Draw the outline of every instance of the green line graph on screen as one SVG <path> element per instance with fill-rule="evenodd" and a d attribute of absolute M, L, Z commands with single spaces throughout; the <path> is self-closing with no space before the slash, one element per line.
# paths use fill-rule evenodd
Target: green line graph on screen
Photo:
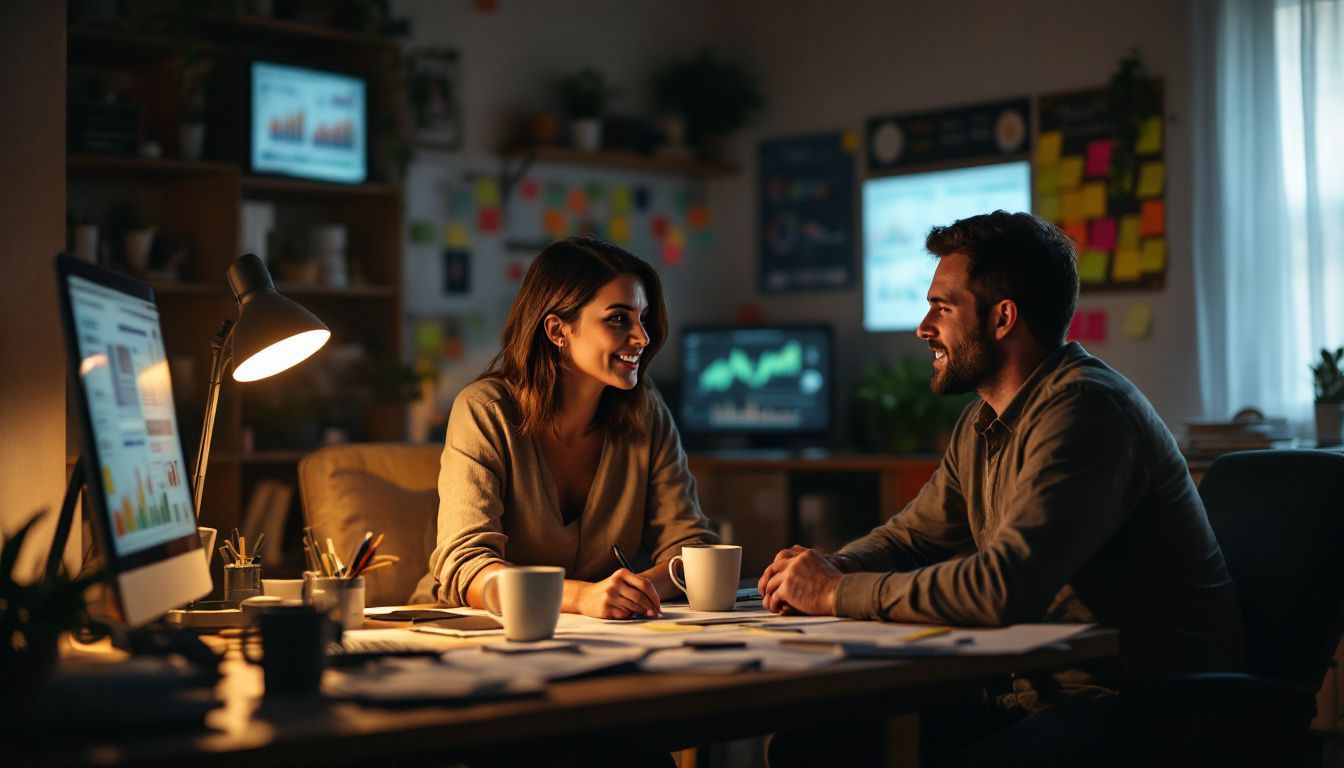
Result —
<path fill-rule="evenodd" d="M 799 376 L 803 369 L 803 347 L 798 340 L 790 340 L 777 350 L 764 350 L 754 364 L 746 351 L 735 348 L 731 349 L 726 357 L 717 358 L 701 371 L 698 381 L 700 389 L 705 392 L 727 392 L 737 380 L 752 390 L 766 387 L 774 378 Z"/>

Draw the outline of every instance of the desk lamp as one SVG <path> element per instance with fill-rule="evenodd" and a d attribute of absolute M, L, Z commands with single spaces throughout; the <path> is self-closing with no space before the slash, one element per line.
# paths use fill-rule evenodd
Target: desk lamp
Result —
<path fill-rule="evenodd" d="M 256 255 L 249 253 L 238 258 L 228 269 L 228 280 L 238 306 L 236 320 L 225 319 L 211 339 L 212 355 L 209 389 L 192 487 L 197 518 L 200 517 L 205 477 L 223 373 L 235 358 L 241 361 L 233 370 L 233 380 L 241 382 L 255 381 L 280 373 L 310 357 L 329 340 L 331 332 L 317 317 L 293 301 L 279 294 L 264 263 Z"/>

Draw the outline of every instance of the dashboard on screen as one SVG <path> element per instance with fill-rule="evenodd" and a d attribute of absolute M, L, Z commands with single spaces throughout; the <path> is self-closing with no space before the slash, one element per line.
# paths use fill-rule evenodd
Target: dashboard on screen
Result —
<path fill-rule="evenodd" d="M 366 182 L 368 149 L 366 84 L 362 79 L 342 74 L 254 60 L 251 65 L 250 167 L 254 173 L 283 175 L 320 181 L 356 184 Z"/>
<path fill-rule="evenodd" d="M 864 328 L 868 331 L 900 331 L 915 330 L 927 312 L 926 294 L 937 264 L 923 247 L 931 227 L 950 224 L 956 220 L 997 210 L 1030 211 L 1031 182 L 1029 162 L 1023 161 L 874 178 L 864 181 L 862 193 L 864 260 Z"/>

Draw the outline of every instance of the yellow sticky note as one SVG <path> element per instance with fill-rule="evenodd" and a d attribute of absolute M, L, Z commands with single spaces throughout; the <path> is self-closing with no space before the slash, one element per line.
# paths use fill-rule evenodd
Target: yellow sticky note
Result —
<path fill-rule="evenodd" d="M 1164 186 L 1164 162 L 1145 162 L 1140 167 L 1136 195 L 1140 198 L 1161 196 Z"/>
<path fill-rule="evenodd" d="M 1122 327 L 1122 334 L 1127 338 L 1137 340 L 1147 338 L 1151 330 L 1152 318 L 1152 311 L 1150 306 L 1145 303 L 1139 302 L 1131 305 L 1126 311 Z"/>
<path fill-rule="evenodd" d="M 1140 269 L 1144 272 L 1162 272 L 1165 268 L 1165 238 L 1151 238 L 1143 241 L 1139 265 Z"/>
<path fill-rule="evenodd" d="M 1083 177 L 1084 163 L 1083 157 L 1079 155 L 1072 155 L 1061 158 L 1057 173 L 1057 184 L 1060 189 L 1073 189 L 1079 186 Z"/>
<path fill-rule="evenodd" d="M 1162 151 L 1162 121 L 1160 116 L 1153 116 L 1144 120 L 1140 128 L 1139 134 L 1135 147 L 1136 154 L 1153 154 Z"/>
<path fill-rule="evenodd" d="M 844 151 L 851 154 L 857 151 L 859 144 L 858 132 L 851 130 L 843 131 L 841 144 Z"/>
<path fill-rule="evenodd" d="M 1093 249 L 1084 250 L 1078 258 L 1078 270 L 1081 283 L 1104 283 L 1106 279 L 1109 256 L 1106 252 Z"/>
<path fill-rule="evenodd" d="M 1122 248 L 1138 248 L 1140 239 L 1140 226 L 1139 217 L 1131 215 L 1121 217 L 1119 227 L 1117 243 L 1117 247 Z"/>
<path fill-rule="evenodd" d="M 1059 163 L 1062 147 L 1062 135 L 1059 131 L 1042 132 L 1037 138 L 1035 160 L 1036 166 L 1053 166 Z"/>
<path fill-rule="evenodd" d="M 1034 178 L 1034 188 L 1037 195 L 1041 195 L 1053 193 L 1058 189 L 1057 176 L 1057 166 L 1039 166 L 1035 169 Z"/>
<path fill-rule="evenodd" d="M 685 234 L 683 229 L 679 227 L 673 226 L 668 228 L 665 238 L 665 242 L 669 242 L 681 248 L 685 243 Z"/>
<path fill-rule="evenodd" d="M 444 245 L 450 248 L 461 249 L 470 247 L 470 234 L 468 228 L 461 221 L 452 221 L 445 225 L 444 232 Z"/>
<path fill-rule="evenodd" d="M 484 208 L 497 207 L 500 201 L 499 192 L 499 185 L 497 180 L 490 178 L 480 178 L 475 182 L 474 189 L 474 194 L 477 207 Z"/>
<path fill-rule="evenodd" d="M 630 212 L 632 205 L 632 200 L 631 191 L 628 186 L 618 185 L 611 188 L 610 193 L 612 212 L 615 214 L 626 214 Z"/>
<path fill-rule="evenodd" d="M 1081 218 L 1098 218 L 1106 215 L 1107 197 L 1105 183 L 1100 181 L 1085 183 L 1081 188 Z"/>
<path fill-rule="evenodd" d="M 1121 282 L 1138 280 L 1141 276 L 1141 255 L 1138 249 L 1117 249 L 1112 274 L 1114 281 Z"/>
<path fill-rule="evenodd" d="M 624 243 L 628 242 L 630 235 L 630 229 L 629 220 L 624 216 L 613 216 L 610 220 L 608 228 L 608 233 L 612 241 L 619 243 Z"/>
<path fill-rule="evenodd" d="M 1052 193 L 1039 195 L 1036 199 L 1035 213 L 1041 218 L 1047 221 L 1054 223 L 1061 221 L 1061 209 L 1060 196 L 1057 194 Z"/>
<path fill-rule="evenodd" d="M 1060 219 L 1064 221 L 1074 221 L 1084 219 L 1083 210 L 1082 192 L 1078 190 L 1063 191 L 1060 195 Z"/>

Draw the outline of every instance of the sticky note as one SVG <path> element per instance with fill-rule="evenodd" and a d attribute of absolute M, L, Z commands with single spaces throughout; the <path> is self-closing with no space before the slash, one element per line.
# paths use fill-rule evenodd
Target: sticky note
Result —
<path fill-rule="evenodd" d="M 511 282 L 520 282 L 525 274 L 525 270 L 521 262 L 515 260 L 508 264 L 506 271 L 506 278 Z"/>
<path fill-rule="evenodd" d="M 550 206 L 560 206 L 564 204 L 566 191 L 564 185 L 559 183 L 550 183 L 546 185 L 545 194 L 545 203 Z"/>
<path fill-rule="evenodd" d="M 679 213 L 685 213 L 689 207 L 690 203 L 690 197 L 688 193 L 684 191 L 679 191 L 675 196 L 674 200 L 675 210 Z M 807 186 L 803 181 L 798 183 Z M 806 199 L 806 194 L 800 199 Z"/>
<path fill-rule="evenodd" d="M 698 231 L 707 227 L 710 221 L 710 212 L 708 208 L 700 203 L 691 207 L 687 213 L 687 223 L 692 231 Z"/>
<path fill-rule="evenodd" d="M 454 220 L 445 225 L 444 232 L 444 245 L 449 248 L 456 249 L 465 249 L 469 248 L 471 240 L 469 231 L 467 227 L 463 222 Z"/>
<path fill-rule="evenodd" d="M 486 233 L 498 233 L 502 227 L 502 212 L 500 208 L 496 207 L 488 207 L 478 209 L 477 216 L 477 227 L 478 231 Z"/>
<path fill-rule="evenodd" d="M 540 184 L 535 178 L 529 177 L 523 180 L 519 185 L 519 194 L 521 199 L 528 202 L 533 202 L 537 200 L 540 194 Z"/>
<path fill-rule="evenodd" d="M 1140 232 L 1140 222 L 1138 216 L 1130 215 L 1121 217 L 1119 226 L 1118 243 L 1118 247 L 1127 248 L 1137 248 L 1139 244 Z"/>
<path fill-rule="evenodd" d="M 662 262 L 670 266 L 678 266 L 682 263 L 684 255 L 684 244 L 673 242 L 670 238 L 663 242 L 660 248 L 660 253 Z"/>
<path fill-rule="evenodd" d="M 1116 282 L 1134 281 L 1140 279 L 1142 271 L 1140 264 L 1141 256 L 1139 251 L 1135 249 L 1121 249 L 1116 252 L 1113 266 L 1112 277 Z"/>
<path fill-rule="evenodd" d="M 847 153 L 852 154 L 857 151 L 859 144 L 859 140 L 858 133 L 852 129 L 842 132 L 841 143 L 842 150 Z"/>
<path fill-rule="evenodd" d="M 1165 238 L 1153 238 L 1144 240 L 1141 248 L 1139 266 L 1143 272 L 1162 272 L 1165 268 L 1165 259 L 1166 253 Z"/>
<path fill-rule="evenodd" d="M 1098 218 L 1106 215 L 1107 203 L 1107 193 L 1105 183 L 1100 181 L 1085 183 L 1081 188 L 1081 214 L 1083 218 Z"/>
<path fill-rule="evenodd" d="M 612 186 L 611 193 L 611 202 L 612 212 L 616 214 L 625 214 L 629 213 L 632 207 L 632 201 L 630 187 L 622 185 Z"/>
<path fill-rule="evenodd" d="M 1153 116 L 1145 119 L 1141 125 L 1135 148 L 1135 153 L 1140 155 L 1160 153 L 1162 149 L 1162 120 L 1160 116 Z"/>
<path fill-rule="evenodd" d="M 1160 196 L 1164 188 L 1164 162 L 1145 162 L 1140 165 L 1136 194 L 1140 198 L 1146 198 Z"/>
<path fill-rule="evenodd" d="M 453 216 L 462 217 L 466 217 L 471 214 L 473 207 L 472 191 L 465 188 L 458 188 L 453 191 L 451 198 L 451 207 L 450 211 Z"/>
<path fill-rule="evenodd" d="M 1092 141 L 1087 145 L 1086 156 L 1085 175 L 1089 178 L 1106 177 L 1110 172 L 1111 159 L 1114 143 L 1114 139 L 1098 139 Z"/>
<path fill-rule="evenodd" d="M 437 350 L 442 334 L 442 325 L 436 321 L 421 321 L 416 323 L 414 333 L 416 349 L 421 352 L 432 353 Z"/>
<path fill-rule="evenodd" d="M 416 220 L 411 222 L 410 227 L 410 238 L 413 244 L 425 244 L 433 242 L 433 226 L 429 221 L 423 220 Z"/>
<path fill-rule="evenodd" d="M 1148 337 L 1151 329 L 1152 321 L 1152 309 L 1147 303 L 1137 302 L 1128 307 L 1122 325 L 1122 336 L 1131 339 L 1140 340 Z"/>
<path fill-rule="evenodd" d="M 1082 194 L 1081 190 L 1070 190 L 1060 193 L 1060 218 L 1065 221 L 1072 221 L 1084 218 L 1082 200 Z"/>
<path fill-rule="evenodd" d="M 1087 227 L 1085 222 L 1081 220 L 1076 220 L 1070 221 L 1066 220 L 1062 227 L 1065 234 L 1075 241 L 1076 250 L 1081 253 L 1087 246 Z"/>
<path fill-rule="evenodd" d="M 675 226 L 669 226 L 668 230 L 666 234 L 665 241 L 674 243 L 683 248 L 686 242 L 685 232 L 681 227 Z"/>
<path fill-rule="evenodd" d="M 1110 252 L 1115 249 L 1116 241 L 1116 220 L 1112 218 L 1102 218 L 1091 221 L 1088 238 L 1088 247 Z"/>
<path fill-rule="evenodd" d="M 1036 215 L 1045 220 L 1053 223 L 1061 221 L 1061 215 L 1060 195 L 1052 193 L 1037 196 L 1036 200 L 1035 211 Z"/>
<path fill-rule="evenodd" d="M 662 240 L 666 234 L 668 229 L 668 222 L 666 216 L 659 214 L 655 214 L 650 221 L 650 232 L 653 237 L 658 240 Z"/>
<path fill-rule="evenodd" d="M 478 178 L 473 186 L 474 192 L 475 202 L 478 207 L 497 207 L 500 201 L 498 180 L 492 178 Z"/>
<path fill-rule="evenodd" d="M 1070 325 L 1068 339 L 1072 341 L 1105 343 L 1107 335 L 1107 316 L 1105 310 L 1090 310 L 1088 311 L 1077 311 Z"/>
<path fill-rule="evenodd" d="M 1073 189 L 1078 187 L 1083 177 L 1084 161 L 1082 155 L 1070 155 L 1061 158 L 1057 171 L 1057 184 L 1059 189 Z"/>
<path fill-rule="evenodd" d="M 1057 166 L 1038 166 L 1034 172 L 1034 188 L 1037 195 L 1054 193 L 1058 189 L 1057 174 Z"/>
<path fill-rule="evenodd" d="M 1080 255 L 1078 261 L 1079 280 L 1083 283 L 1105 283 L 1109 264 L 1109 254 L 1103 251 L 1095 250 L 1083 250 Z"/>
<path fill-rule="evenodd" d="M 611 240 L 622 244 L 628 242 L 631 234 L 630 226 L 628 218 L 624 216 L 613 216 L 610 220 L 608 227 L 608 232 Z"/>
<path fill-rule="evenodd" d="M 560 237 L 566 234 L 570 228 L 568 222 L 562 211 L 557 208 L 550 208 L 545 211 L 543 215 L 543 230 L 546 235 L 552 237 Z"/>
<path fill-rule="evenodd" d="M 1140 234 L 1144 236 L 1154 236 L 1164 234 L 1165 230 L 1165 204 L 1162 199 L 1142 201 L 1140 205 Z"/>
<path fill-rule="evenodd" d="M 1062 147 L 1062 135 L 1059 131 L 1042 132 L 1037 138 L 1035 160 L 1037 166 L 1053 166 L 1059 163 Z"/>
<path fill-rule="evenodd" d="M 570 213 L 576 216 L 582 216 L 587 212 L 588 206 L 588 199 L 584 189 L 576 187 L 569 190 L 566 200 L 566 206 Z"/>

